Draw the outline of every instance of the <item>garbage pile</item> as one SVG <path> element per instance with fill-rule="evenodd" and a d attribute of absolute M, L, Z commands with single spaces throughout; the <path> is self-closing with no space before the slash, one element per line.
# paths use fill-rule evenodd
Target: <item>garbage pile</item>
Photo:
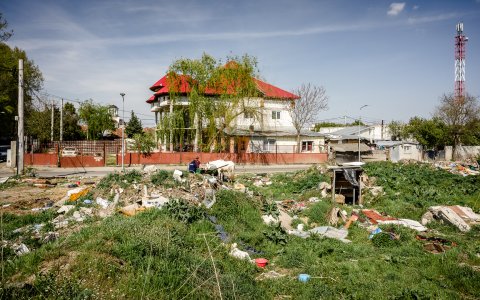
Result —
<path fill-rule="evenodd" d="M 478 162 L 474 162 L 473 161 L 469 162 L 436 162 L 434 165 L 436 168 L 445 170 L 451 173 L 460 175 L 464 176 L 475 175 L 479 175 L 480 173 L 480 168 Z"/>

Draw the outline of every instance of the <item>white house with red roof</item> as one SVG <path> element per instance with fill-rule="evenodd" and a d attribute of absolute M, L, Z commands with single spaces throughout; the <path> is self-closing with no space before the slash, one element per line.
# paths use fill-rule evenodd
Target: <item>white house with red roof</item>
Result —
<path fill-rule="evenodd" d="M 295 101 L 299 96 L 255 78 L 253 78 L 259 96 L 248 99 L 248 103 L 260 112 L 260 117 L 245 112 L 234 119 L 233 130 L 227 133 L 230 138 L 230 152 L 255 152 L 292 153 L 296 152 L 296 132 L 292 124 L 292 119 L 287 109 L 290 105 L 294 105 Z M 155 122 L 160 125 L 162 119 L 180 106 L 189 106 L 188 95 L 190 91 L 188 83 L 184 79 L 177 89 L 175 101 L 170 101 L 170 85 L 167 74 L 151 86 L 150 90 L 155 93 L 145 102 L 151 105 L 151 112 L 155 112 Z M 325 151 L 324 144 L 324 134 L 305 130 L 301 136 L 301 152 L 319 153 Z M 220 95 L 212 90 L 206 90 L 206 94 L 210 94 L 213 100 Z M 161 151 L 168 151 L 179 147 L 170 148 L 166 145 L 161 145 Z M 185 140 L 184 145 L 189 143 Z"/>

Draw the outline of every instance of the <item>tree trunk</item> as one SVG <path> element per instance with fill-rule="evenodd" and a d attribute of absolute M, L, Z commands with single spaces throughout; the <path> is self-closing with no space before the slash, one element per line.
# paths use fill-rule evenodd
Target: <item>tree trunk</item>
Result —
<path fill-rule="evenodd" d="M 300 137 L 300 132 L 297 132 L 297 153 L 300 153 L 301 152 Z"/>
<path fill-rule="evenodd" d="M 193 152 L 199 152 L 199 143 L 200 129 L 200 125 L 198 117 L 198 113 L 196 112 L 195 111 L 194 119 L 195 129 L 194 146 Z"/>
<path fill-rule="evenodd" d="M 173 114 L 173 102 L 170 98 L 170 113 L 169 115 L 170 119 L 169 124 L 170 122 L 170 152 L 173 152 L 173 119 L 172 120 Z"/>

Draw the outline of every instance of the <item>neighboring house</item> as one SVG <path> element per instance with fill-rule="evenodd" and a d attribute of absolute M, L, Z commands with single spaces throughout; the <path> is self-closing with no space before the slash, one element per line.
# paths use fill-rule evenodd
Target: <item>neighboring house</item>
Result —
<path fill-rule="evenodd" d="M 259 96 L 248 98 L 247 105 L 258 110 L 256 117 L 252 114 L 246 113 L 239 114 L 230 125 L 230 129 L 225 127 L 224 132 L 230 139 L 230 152 L 253 152 L 288 153 L 296 152 L 297 143 L 295 130 L 292 124 L 292 119 L 287 109 L 290 105 L 294 105 L 294 101 L 300 97 L 255 78 L 254 79 Z M 177 109 L 189 105 L 188 93 L 190 92 L 188 83 L 181 83 L 175 103 L 170 102 L 170 89 L 167 74 L 149 88 L 155 93 L 145 102 L 151 104 L 151 111 L 155 113 L 156 124 L 161 124 L 163 119 Z M 324 135 L 316 132 L 306 131 L 301 134 L 301 152 L 310 152 L 315 153 L 324 152 Z M 195 130 L 189 122 L 189 118 L 186 114 L 184 130 Z M 208 96 L 214 101 L 220 95 L 214 91 L 209 91 Z M 182 145 L 192 144 L 191 140 L 183 140 Z M 167 151 L 167 145 L 162 145 L 163 151 Z M 177 145 L 172 149 L 180 149 Z"/>
<path fill-rule="evenodd" d="M 423 151 L 422 147 L 419 143 L 415 142 L 403 141 L 377 141 L 376 144 L 377 149 L 385 151 L 386 155 L 386 159 L 393 162 L 397 162 L 401 160 L 414 160 L 421 161 L 423 158 Z"/>
<path fill-rule="evenodd" d="M 328 135 L 326 136 L 345 135 L 359 135 L 363 138 L 370 140 L 368 141 L 385 140 L 390 140 L 391 136 L 390 132 L 388 128 L 385 124 L 374 124 L 376 125 L 360 126 L 356 126 L 334 127 L 324 127 L 320 128 L 319 132 Z"/>

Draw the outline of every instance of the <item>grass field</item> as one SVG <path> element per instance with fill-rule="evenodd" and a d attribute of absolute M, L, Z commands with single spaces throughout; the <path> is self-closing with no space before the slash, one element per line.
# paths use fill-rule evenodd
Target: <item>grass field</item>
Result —
<path fill-rule="evenodd" d="M 315 236 L 304 239 L 286 233 L 279 228 L 265 225 L 261 218 L 265 203 L 288 199 L 304 201 L 313 196 L 319 196 L 318 182 L 330 179 L 314 167 L 307 171 L 272 175 L 269 179 L 273 184 L 255 187 L 250 176 L 245 175 L 236 179 L 253 192 L 253 196 L 231 190 L 222 190 L 217 193 L 217 203 L 209 210 L 177 204 L 162 210 L 151 209 L 129 218 L 118 214 L 104 219 L 93 217 L 79 230 L 52 243 L 37 245 L 36 250 L 17 258 L 5 250 L 2 265 L 2 284 L 0 298 L 5 299 L 221 299 L 480 299 L 480 227 L 475 225 L 469 233 L 463 233 L 451 226 L 435 222 L 428 225 L 431 230 L 430 235 L 440 236 L 458 245 L 442 254 L 432 254 L 424 250 L 422 242 L 415 238 L 416 232 L 403 227 L 383 226 L 384 231 L 393 231 L 401 237 L 394 241 L 368 238 L 370 232 L 355 223 L 350 227 L 348 238 L 351 243 Z M 463 177 L 422 165 L 410 164 L 372 163 L 365 167 L 368 176 L 377 178 L 377 184 L 384 187 L 385 194 L 377 197 L 367 196 L 365 205 L 396 217 L 418 219 L 431 204 L 457 204 L 468 205 L 478 212 L 480 208 L 480 177 Z M 240 249 L 255 249 L 258 253 L 249 256 L 267 258 L 270 262 L 264 270 L 251 263 L 228 256 L 229 246 L 219 239 L 211 215 L 228 233 L 229 243 L 237 242 Z M 48 211 L 36 216 L 3 215 L 3 230 L 5 238 L 14 239 L 13 229 L 50 220 L 53 216 Z M 298 213 L 298 218 L 309 217 L 306 226 L 326 224 L 325 216 L 332 205 L 327 199 L 316 203 L 308 204 L 308 208 Z M 281 277 L 261 280 L 262 274 L 275 270 Z M 299 282 L 297 278 L 302 272 L 313 276 L 307 283 Z M 167 177 L 164 172 L 154 180 L 160 185 Z M 120 182 L 129 183 L 121 178 L 110 177 Z M 97 188 L 108 187 L 105 182 Z M 354 208 L 346 206 L 348 213 Z"/>

